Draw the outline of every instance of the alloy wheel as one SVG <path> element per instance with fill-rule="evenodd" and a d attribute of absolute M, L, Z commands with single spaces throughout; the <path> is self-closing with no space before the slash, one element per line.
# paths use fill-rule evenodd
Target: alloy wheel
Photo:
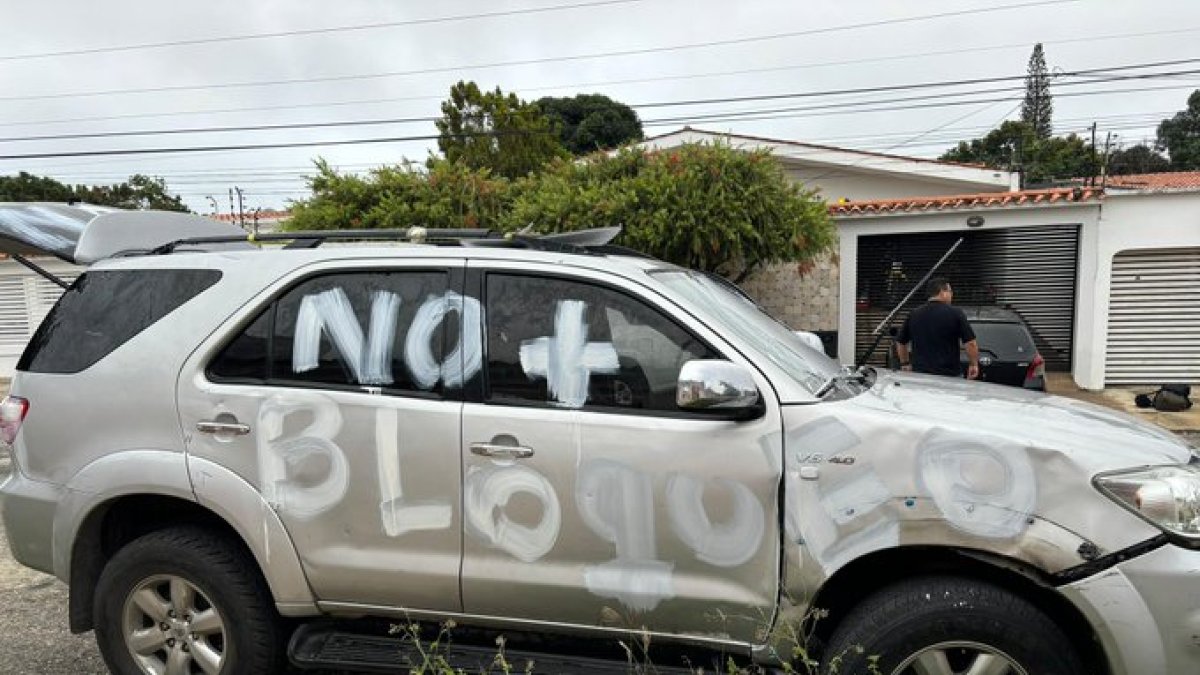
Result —
<path fill-rule="evenodd" d="M 1008 655 L 996 648 L 976 642 L 956 641 L 935 644 L 925 648 L 907 658 L 893 671 L 891 675 L 1028 675 L 1025 669 Z"/>
<path fill-rule="evenodd" d="M 135 661 L 146 675 L 218 675 L 225 660 L 227 643 L 225 622 L 219 611 L 198 587 L 182 577 L 173 575 L 158 575 L 141 581 L 128 596 L 124 605 L 122 630 L 126 645 Z"/>

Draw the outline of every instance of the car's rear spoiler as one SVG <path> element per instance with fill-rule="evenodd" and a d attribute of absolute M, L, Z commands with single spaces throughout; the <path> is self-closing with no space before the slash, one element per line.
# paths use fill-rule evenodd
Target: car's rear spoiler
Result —
<path fill-rule="evenodd" d="M 61 285 L 61 281 L 27 260 L 29 255 L 51 255 L 76 265 L 88 265 L 107 258 L 148 252 L 166 243 L 186 238 L 228 236 L 245 233 L 237 226 L 194 214 L 163 211 L 134 211 L 82 204 L 0 202 L 0 251 Z M 239 247 L 251 247 L 250 243 L 242 243 Z"/>

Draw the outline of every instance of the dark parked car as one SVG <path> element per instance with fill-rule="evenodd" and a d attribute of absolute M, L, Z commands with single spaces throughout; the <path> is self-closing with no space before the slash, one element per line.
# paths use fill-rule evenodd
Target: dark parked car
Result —
<path fill-rule="evenodd" d="M 1019 315 L 1013 311 L 997 307 L 981 306 L 977 307 L 962 307 L 975 332 L 980 351 L 981 381 L 1014 386 L 1045 392 L 1045 361 L 1038 352 L 1029 329 Z M 965 372 L 967 357 L 964 350 L 961 357 Z"/>

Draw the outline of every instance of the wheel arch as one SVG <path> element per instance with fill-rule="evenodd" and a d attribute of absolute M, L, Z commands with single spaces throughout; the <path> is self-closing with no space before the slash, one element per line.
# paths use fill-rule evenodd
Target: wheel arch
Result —
<path fill-rule="evenodd" d="M 201 477 L 193 493 L 182 455 L 176 454 L 183 481 L 151 481 L 155 488 L 149 489 L 143 472 L 139 473 L 138 465 L 123 462 L 122 472 L 132 476 L 144 476 L 125 486 L 105 482 L 107 489 L 103 495 L 76 492 L 64 510 L 74 525 L 58 518 L 56 553 L 62 557 L 60 577 L 69 583 L 69 626 L 74 633 L 93 629 L 93 589 L 106 563 L 120 547 L 149 532 L 177 525 L 200 525 L 221 533 L 251 554 L 282 615 L 305 616 L 319 613 L 293 544 L 277 515 L 250 484 L 223 467 L 203 461 Z M 109 469 L 117 465 L 108 461 Z"/>
<path fill-rule="evenodd" d="M 848 613 L 863 600 L 886 587 L 903 581 L 915 574 L 944 574 L 991 583 L 1031 601 L 1062 628 L 1091 672 L 1108 675 L 1110 671 L 1105 653 L 1091 625 L 1080 611 L 1058 592 L 1045 574 L 1024 562 L 980 550 L 930 546 L 912 546 L 879 550 L 861 557 L 841 568 L 821 586 L 808 605 L 813 610 L 807 613 L 808 628 L 818 648 L 826 644 Z"/>

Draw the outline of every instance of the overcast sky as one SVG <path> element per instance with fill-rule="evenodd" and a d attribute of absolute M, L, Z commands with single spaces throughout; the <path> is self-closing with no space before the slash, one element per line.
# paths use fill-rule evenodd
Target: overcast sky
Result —
<path fill-rule="evenodd" d="M 0 0 L 0 155 L 305 142 L 420 136 L 437 133 L 431 121 L 364 126 L 80 139 L 13 140 L 46 135 L 433 117 L 452 82 L 466 78 L 528 98 L 598 92 L 635 106 L 651 135 L 691 126 L 927 157 L 1016 115 L 1020 91 L 1000 91 L 1020 82 L 994 82 L 955 89 L 919 89 L 669 106 L 646 105 L 696 100 L 778 95 L 1022 75 L 1033 43 L 1043 42 L 1051 69 L 1062 73 L 1188 59 L 1196 61 L 1106 74 L 1177 73 L 1170 77 L 1100 82 L 1064 75 L 1053 86 L 1055 132 L 1086 132 L 1093 120 L 1128 144 L 1152 137 L 1157 120 L 1183 108 L 1187 93 L 1200 84 L 1200 3 L 1193 0 L 1089 0 L 1036 2 L 1032 0 L 608 0 L 450 0 L 438 3 L 397 0 L 104 0 Z M 302 180 L 317 155 L 350 172 L 407 158 L 420 161 L 437 148 L 430 140 L 264 150 L 0 160 L 0 175 L 26 170 L 74 183 L 120 182 L 134 172 L 161 176 L 197 210 L 210 212 L 209 194 L 228 212 L 228 188 L 236 184 L 245 191 L 247 207 L 277 207 L 306 194 Z M 376 27 L 211 42 L 216 38 L 372 25 Z M 906 102 L 894 101 L 951 92 L 979 92 Z M 730 112 L 753 112 L 737 120 Z"/>

